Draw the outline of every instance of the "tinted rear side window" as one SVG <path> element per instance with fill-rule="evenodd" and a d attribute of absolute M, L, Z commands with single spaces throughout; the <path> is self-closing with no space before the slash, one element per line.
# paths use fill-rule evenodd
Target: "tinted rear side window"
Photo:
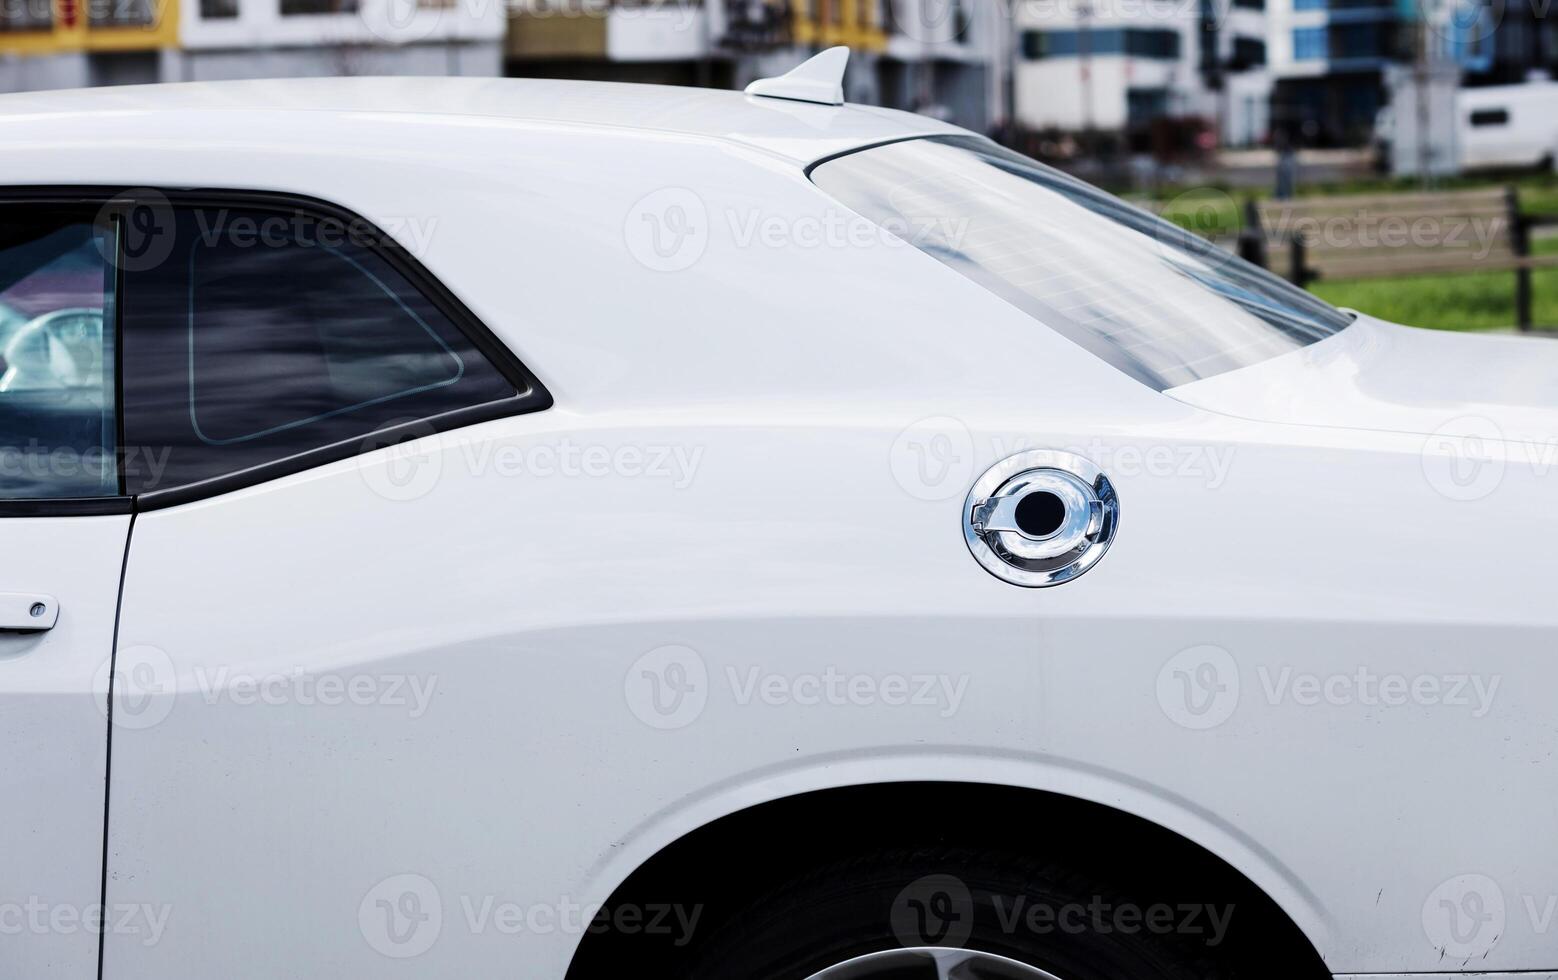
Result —
<path fill-rule="evenodd" d="M 117 437 L 114 373 L 114 278 L 110 258 L 114 253 L 115 231 L 95 219 L 95 213 L 52 206 L 13 204 L 0 209 L 0 499 L 114 496 L 119 491 L 115 460 Z"/>
<path fill-rule="evenodd" d="M 383 428 L 514 397 L 516 390 L 443 313 L 352 228 L 334 220 L 293 212 L 219 208 L 186 208 L 166 220 L 166 239 L 144 249 L 157 260 L 126 272 L 123 298 L 126 440 L 135 450 L 126 456 L 125 477 L 130 494 L 167 489 L 276 461 L 340 442 L 359 439 Z"/>

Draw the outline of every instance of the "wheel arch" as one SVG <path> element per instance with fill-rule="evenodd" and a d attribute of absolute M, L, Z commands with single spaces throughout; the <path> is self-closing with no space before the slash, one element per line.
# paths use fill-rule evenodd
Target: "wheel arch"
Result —
<path fill-rule="evenodd" d="M 1066 850 L 1087 868 L 1098 862 L 1152 876 L 1189 874 L 1224 888 L 1240 902 L 1242 941 L 1265 962 L 1292 964 L 1281 976 L 1324 978 L 1325 931 L 1317 899 L 1269 854 L 1207 814 L 1158 793 L 1093 774 L 1076 773 L 1067 791 L 1025 783 L 961 778 L 894 777 L 891 766 L 875 760 L 876 777 L 852 780 L 832 766 L 833 784 L 809 788 L 795 777 L 783 781 L 788 791 L 756 798 L 751 786 L 713 795 L 688 809 L 703 819 L 673 820 L 663 814 L 640 839 L 622 842 L 617 861 L 608 860 L 595 878 L 607 908 L 696 903 L 706 935 L 726 916 L 806 864 L 856 848 L 930 841 L 969 842 L 1035 851 L 1034 833 L 1068 841 Z M 641 971 L 661 954 L 673 965 L 681 950 L 603 931 L 586 933 L 574 952 L 567 980 L 588 980 L 630 967 Z M 665 834 L 668 824 L 680 824 L 679 833 Z"/>

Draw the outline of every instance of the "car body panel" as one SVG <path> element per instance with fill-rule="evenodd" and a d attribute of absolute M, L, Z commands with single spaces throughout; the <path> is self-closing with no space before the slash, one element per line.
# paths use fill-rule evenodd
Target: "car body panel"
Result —
<path fill-rule="evenodd" d="M 1553 969 L 1552 935 L 1528 914 L 1558 875 L 1551 781 L 1554 605 L 1545 598 L 1553 558 L 1532 547 L 1513 559 L 1489 540 L 1552 541 L 1558 520 L 1540 473 L 1512 468 L 1475 499 L 1434 476 L 1456 453 L 1413 432 L 1248 418 L 1139 385 L 905 242 L 873 234 L 805 179 L 803 164 L 844 147 L 943 130 L 899 115 L 718 96 L 707 123 L 591 117 L 577 103 L 510 116 L 386 110 L 407 92 L 342 108 L 255 107 L 241 86 L 160 97 L 132 91 L 85 129 L 70 97 L 44 97 L 1 121 L 12 183 L 222 187 L 298 193 L 334 202 L 388 229 L 536 372 L 556 407 L 433 436 L 201 501 L 138 515 L 127 571 L 120 645 L 159 678 L 156 723 L 115 732 L 108 900 L 172 908 L 161 942 L 106 936 L 104 977 L 304 974 L 562 976 L 582 936 L 557 922 L 567 907 L 600 903 L 642 860 L 681 835 L 740 807 L 812 789 L 905 778 L 1031 786 L 1122 807 L 1207 846 L 1268 892 L 1338 974 Z M 1100 565 L 1061 589 L 1015 589 L 980 570 L 961 537 L 962 495 L 986 466 L 1028 448 L 1060 448 L 1092 458 L 1119 489 L 1122 531 Z M 1493 882 L 1506 917 L 1487 950 L 1457 957 L 1436 916 L 1468 874 Z M 655 697 L 675 666 L 704 671 L 706 696 L 696 712 Z M 1441 686 L 1400 704 L 1359 691 L 1358 672 Z M 443 913 L 433 935 L 395 917 L 403 894 Z M 318 678 L 364 679 L 362 703 L 318 698 Z M 655 239 L 667 205 L 695 215 L 690 238 Z M 484 914 L 496 905 L 546 913 L 511 931 Z M 928 701 L 887 695 L 887 686 L 929 677 Z M 842 674 L 866 695 L 816 695 Z"/>
<path fill-rule="evenodd" d="M 1504 439 L 1558 449 L 1558 347 L 1539 337 L 1481 336 L 1404 327 L 1361 315 L 1352 327 L 1321 342 L 1259 364 L 1171 389 L 1168 393 L 1177 400 L 1209 410 L 1278 423 L 1379 429 L 1428 436 L 1460 419 L 1477 418 L 1496 428 Z M 1558 452 L 1549 462 L 1558 466 Z"/>
<path fill-rule="evenodd" d="M 133 121 L 147 140 L 184 132 L 206 146 L 222 134 L 242 139 L 263 114 L 275 112 L 297 122 L 300 114 L 317 114 L 345 121 L 377 117 L 415 130 L 415 116 L 438 126 L 514 125 L 625 130 L 731 142 L 804 163 L 865 144 L 915 135 L 963 133 L 958 127 L 923 116 L 876 107 L 824 106 L 685 87 L 549 80 L 405 77 L 385 78 L 285 79 L 116 87 L 110 91 L 82 89 L 6 95 L 0 107 L 7 128 L 22 133 L 38 128 L 68 139 Z M 246 122 L 241 133 L 231 124 L 241 117 Z M 224 118 L 226 124 L 202 125 Z"/>
<path fill-rule="evenodd" d="M 1509 897 L 1510 928 L 1483 963 L 1495 970 L 1545 963 L 1547 938 L 1517 922 L 1518 896 L 1544 894 L 1554 860 L 1540 766 L 1552 746 L 1546 724 L 1549 616 L 1529 596 L 1540 585 L 1486 559 L 1479 532 L 1495 507 L 1536 507 L 1541 486 L 1512 482 L 1470 522 L 1442 520 L 1455 506 L 1418 478 L 1418 451 L 1239 444 L 1228 484 L 1209 495 L 1200 477 L 1141 476 L 1116 480 L 1130 524 L 1104 563 L 1064 590 L 1013 590 L 971 565 L 952 518 L 956 504 L 907 494 L 891 474 L 898 418 L 814 430 L 769 419 L 706 430 L 644 416 L 626 430 L 555 412 L 487 424 L 448 444 L 426 497 L 384 500 L 380 457 L 142 517 L 128 572 L 124 642 L 158 646 L 177 668 L 180 697 L 161 724 L 116 739 L 110 897 L 121 902 L 167 901 L 179 911 L 155 948 L 109 937 L 109 975 L 143 976 L 181 968 L 243 976 L 311 963 L 387 975 L 482 971 L 498 960 L 558 976 L 580 936 L 563 932 L 509 935 L 469 924 L 488 899 L 532 910 L 603 901 L 640 858 L 711 817 L 767 798 L 870 778 L 985 780 L 1070 793 L 1144 814 L 1221 854 L 1279 901 L 1337 970 L 1432 969 L 1442 958 L 1424 934 L 1423 905 L 1444 880 L 1484 867 Z M 702 468 L 691 482 L 469 473 L 471 457 L 534 459 L 568 439 L 605 449 L 702 446 Z M 387 963 L 351 924 L 374 888 L 408 873 L 434 883 L 445 917 L 437 943 L 416 958 Z M 1349 677 L 1363 665 L 1383 675 L 1500 678 L 1490 702 L 1384 705 L 1364 697 L 1305 704 L 1282 673 Z M 753 677 L 822 677 L 832 670 L 853 677 L 934 677 L 964 694 L 920 705 L 741 700 Z M 298 670 L 391 686 L 398 676 L 434 689 L 427 706 L 268 704 L 224 687 L 227 677 L 292 677 Z M 1227 719 L 1202 731 L 1161 690 L 1175 657 L 1210 645 L 1229 652 L 1245 692 Z M 695 650 L 711 692 L 701 712 L 662 731 L 631 698 L 645 658 L 668 647 Z M 1085 441 L 1091 428 L 1020 429 L 971 416 L 972 440 Z M 1417 492 L 1359 501 L 1346 481 L 1315 486 L 1305 475 L 1344 466 L 1359 480 L 1415 481 Z M 1227 560 L 1228 548 L 1276 513 L 1292 533 L 1263 536 L 1260 574 Z M 1353 583 L 1336 580 L 1334 544 L 1366 534 L 1375 548 L 1352 559 Z M 1451 603 L 1440 556 L 1449 551 L 1472 574 Z M 1500 799 L 1502 834 L 1467 834 Z M 426 558 L 447 547 L 462 554 L 458 567 Z M 1438 521 L 1448 530 L 1428 541 L 1413 528 Z"/>
<path fill-rule="evenodd" d="M 113 647 L 116 605 L 130 519 L 128 515 L 13 518 L 0 519 L 0 554 L 4 555 L 0 591 L 47 595 L 57 602 L 58 620 L 47 632 L 0 632 L 0 893 L 0 975 L 86 977 L 96 973 L 99 934 L 93 916 L 101 901 L 104 798 L 108 735 L 107 702 L 108 663 Z M 154 923 L 131 910 L 119 924 L 148 930 Z"/>

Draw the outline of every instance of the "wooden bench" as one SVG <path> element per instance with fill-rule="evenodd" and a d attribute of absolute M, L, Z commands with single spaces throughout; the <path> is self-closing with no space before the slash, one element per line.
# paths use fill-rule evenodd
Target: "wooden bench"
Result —
<path fill-rule="evenodd" d="M 1517 318 L 1521 330 L 1531 328 L 1531 269 L 1558 264 L 1558 256 L 1530 256 L 1528 220 L 1520 214 L 1517 192 L 1511 187 L 1459 191 L 1303 198 L 1247 202 L 1239 253 L 1303 286 L 1317 279 L 1380 278 L 1480 271 L 1514 271 Z"/>

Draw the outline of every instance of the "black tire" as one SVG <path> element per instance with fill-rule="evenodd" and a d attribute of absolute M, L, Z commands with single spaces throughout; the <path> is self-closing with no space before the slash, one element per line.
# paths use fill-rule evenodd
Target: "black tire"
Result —
<path fill-rule="evenodd" d="M 1233 909 L 1164 899 L 1128 896 L 1071 870 L 999 852 L 938 849 L 883 852 L 817 867 L 759 899 L 694 949 L 687 980 L 803 980 L 826 968 L 866 954 L 912 946 L 948 946 L 994 953 L 1047 971 L 1062 980 L 1223 980 L 1221 943 Z"/>

